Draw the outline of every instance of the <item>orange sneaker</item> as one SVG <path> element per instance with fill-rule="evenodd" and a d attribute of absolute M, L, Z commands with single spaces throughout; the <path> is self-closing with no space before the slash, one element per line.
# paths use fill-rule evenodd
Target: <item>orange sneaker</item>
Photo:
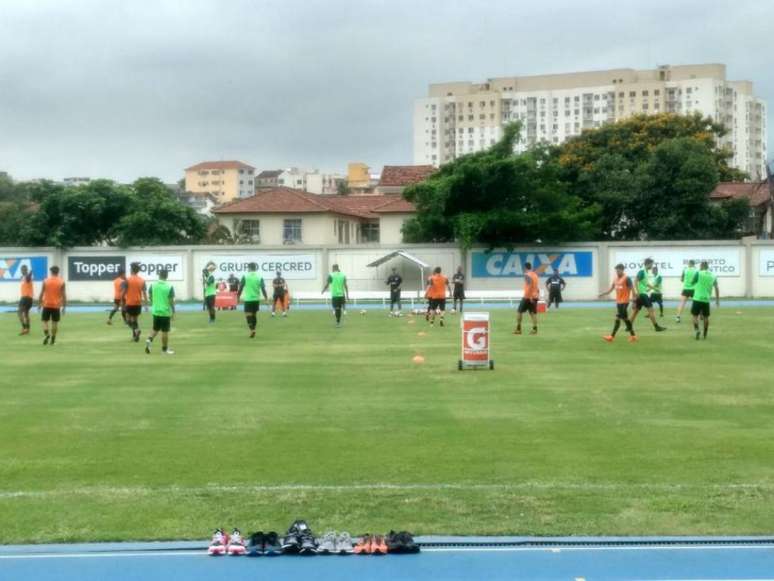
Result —
<path fill-rule="evenodd" d="M 630 336 L 628 340 L 630 343 L 634 343 L 638 342 L 638 336 L 634 335 L 635 336 Z"/>
<path fill-rule="evenodd" d="M 603 336 L 602 339 L 608 343 L 612 343 L 614 341 L 615 337 L 611 335 L 606 335 L 608 336 Z"/>
<path fill-rule="evenodd" d="M 387 554 L 388 550 L 388 547 L 383 536 L 379 535 L 372 539 L 372 546 L 371 544 L 373 554 Z"/>
<path fill-rule="evenodd" d="M 368 533 L 361 538 L 355 546 L 353 550 L 353 554 L 367 554 L 371 553 L 371 538 Z"/>

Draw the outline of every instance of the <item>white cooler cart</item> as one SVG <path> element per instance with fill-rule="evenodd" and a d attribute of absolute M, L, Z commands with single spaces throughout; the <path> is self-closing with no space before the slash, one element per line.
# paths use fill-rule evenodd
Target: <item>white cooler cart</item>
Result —
<path fill-rule="evenodd" d="M 458 370 L 478 368 L 494 369 L 494 362 L 490 357 L 490 317 L 488 312 L 464 312 L 460 320 L 461 326 L 461 357 L 458 362 Z"/>

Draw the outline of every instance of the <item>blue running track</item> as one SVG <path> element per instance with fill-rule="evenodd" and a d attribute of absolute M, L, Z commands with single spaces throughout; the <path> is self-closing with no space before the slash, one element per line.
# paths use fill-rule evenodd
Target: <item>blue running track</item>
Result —
<path fill-rule="evenodd" d="M 276 557 L 207 557 L 204 542 L 13 546 L 0 547 L 0 581 L 86 581 L 121 580 L 153 581 L 226 579 L 233 581 L 264 579 L 302 579 L 346 581 L 445 580 L 623 580 L 711 580 L 728 579 L 751 580 L 774 579 L 774 538 L 729 538 L 551 539 L 418 537 L 423 549 L 419 555 Z"/>

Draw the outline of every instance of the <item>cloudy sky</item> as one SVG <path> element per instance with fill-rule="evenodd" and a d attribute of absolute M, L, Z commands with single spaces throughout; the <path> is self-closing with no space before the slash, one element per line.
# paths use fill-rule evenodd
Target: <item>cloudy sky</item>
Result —
<path fill-rule="evenodd" d="M 295 165 L 343 172 L 348 161 L 366 161 L 377 173 L 383 164 L 412 163 L 412 103 L 432 82 L 623 67 L 650 68 L 658 64 L 727 63 L 730 79 L 749 79 L 774 113 L 774 70 L 770 58 L 774 37 L 774 0 L 598 0 L 504 1 L 344 0 L 0 0 L 0 168 L 18 178 L 84 176 L 130 180 L 150 174 L 175 182 L 186 166 L 205 159 L 240 159 L 262 169 Z"/>

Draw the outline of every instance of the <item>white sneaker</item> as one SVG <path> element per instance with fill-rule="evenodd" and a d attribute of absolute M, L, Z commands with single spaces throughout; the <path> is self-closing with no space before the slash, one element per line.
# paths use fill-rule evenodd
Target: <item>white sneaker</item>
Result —
<path fill-rule="evenodd" d="M 287 317 L 287 312 L 283 311 L 282 316 L 283 317 Z"/>
<path fill-rule="evenodd" d="M 275 312 L 271 312 L 271 316 L 272 318 L 275 317 Z"/>
<path fill-rule="evenodd" d="M 168 355 L 174 355 L 175 353 L 174 351 L 168 348 L 164 353 Z"/>

